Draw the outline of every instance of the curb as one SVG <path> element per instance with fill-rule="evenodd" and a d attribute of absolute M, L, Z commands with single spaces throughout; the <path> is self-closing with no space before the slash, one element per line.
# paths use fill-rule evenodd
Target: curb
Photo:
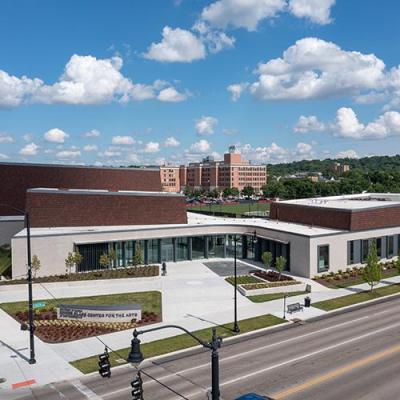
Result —
<path fill-rule="evenodd" d="M 365 308 L 371 305 L 383 303 L 387 302 L 393 299 L 400 298 L 400 293 L 396 293 L 379 298 L 370 300 L 357 304 L 347 306 L 336 310 L 326 311 L 324 314 L 306 319 L 301 321 L 308 322 L 312 322 L 330 318 L 339 315 Z M 241 342 L 250 336 L 256 338 L 263 335 L 267 332 L 277 332 L 289 329 L 296 326 L 296 322 L 288 321 L 280 324 L 255 330 L 223 339 L 223 343 L 227 343 L 230 345 Z M 161 359 L 173 358 L 186 353 L 191 353 L 195 354 L 203 351 L 204 349 L 200 344 L 195 346 L 156 356 L 145 359 L 143 363 L 149 363 Z M 112 367 L 113 370 L 117 370 L 123 368 L 134 368 L 130 364 L 126 363 L 124 364 Z M 86 378 L 99 373 L 95 371 L 84 375 Z"/>

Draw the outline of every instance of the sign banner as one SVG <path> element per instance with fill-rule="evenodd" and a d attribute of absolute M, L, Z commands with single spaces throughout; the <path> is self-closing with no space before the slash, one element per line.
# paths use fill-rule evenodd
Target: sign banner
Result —
<path fill-rule="evenodd" d="M 60 304 L 57 308 L 57 319 L 75 320 L 91 322 L 135 322 L 141 320 L 141 306 L 137 304 L 109 305 L 76 305 Z"/>

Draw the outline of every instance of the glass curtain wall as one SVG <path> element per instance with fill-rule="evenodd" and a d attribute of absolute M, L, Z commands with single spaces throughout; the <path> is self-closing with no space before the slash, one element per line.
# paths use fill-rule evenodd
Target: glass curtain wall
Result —
<path fill-rule="evenodd" d="M 232 258 L 234 257 L 234 245 L 235 245 L 234 241 L 235 235 L 227 235 L 225 241 L 226 239 L 226 256 Z M 236 235 L 236 241 L 237 239 L 236 246 L 236 254 L 237 258 L 242 258 L 243 245 L 242 240 L 242 236 L 240 235 Z"/>
<path fill-rule="evenodd" d="M 148 240 L 148 263 L 154 264 L 155 263 L 159 263 L 159 240 L 157 239 L 151 239 L 153 240 Z"/>
<path fill-rule="evenodd" d="M 126 241 L 125 244 L 125 266 L 131 266 L 133 261 L 134 247 L 134 242 L 132 241 Z"/>
<path fill-rule="evenodd" d="M 113 261 L 113 266 L 116 267 L 123 267 L 124 265 L 124 242 L 115 242 L 114 245 L 115 258 Z"/>
<path fill-rule="evenodd" d="M 387 254 L 386 258 L 392 258 L 394 255 L 394 236 L 387 236 Z"/>
<path fill-rule="evenodd" d="M 188 248 L 188 238 L 186 237 L 181 237 L 176 239 L 176 259 L 177 261 L 181 261 L 188 260 L 189 255 Z"/>
<path fill-rule="evenodd" d="M 215 257 L 218 258 L 222 258 L 224 257 L 225 237 L 226 236 L 212 236 L 208 237 L 208 254 L 209 258 Z"/>
<path fill-rule="evenodd" d="M 161 241 L 161 260 L 162 262 L 167 261 L 174 261 L 174 248 L 173 239 L 171 238 L 163 238 Z"/>
<path fill-rule="evenodd" d="M 192 237 L 192 259 L 200 259 L 205 258 L 205 237 L 202 236 Z"/>

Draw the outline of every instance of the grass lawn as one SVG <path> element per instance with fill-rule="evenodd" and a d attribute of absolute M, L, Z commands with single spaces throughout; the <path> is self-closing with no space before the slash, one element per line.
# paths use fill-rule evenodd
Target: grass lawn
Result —
<path fill-rule="evenodd" d="M 381 288 L 375 289 L 372 292 L 368 291 L 352 294 L 329 300 L 313 303 L 312 306 L 321 309 L 325 311 L 329 311 L 341 308 L 347 306 L 382 297 L 400 292 L 400 284 L 393 284 Z"/>
<path fill-rule="evenodd" d="M 269 210 L 271 206 L 267 203 L 243 203 L 239 204 L 215 204 L 207 205 L 207 204 L 190 207 L 189 206 L 188 211 L 192 210 L 199 210 L 221 212 L 235 214 L 244 214 L 245 212 L 260 211 L 264 212 Z"/>
<path fill-rule="evenodd" d="M 237 284 L 245 284 L 260 283 L 261 283 L 265 282 L 252 276 L 242 275 L 244 276 L 237 276 Z M 230 284 L 234 285 L 234 276 L 225 278 L 226 282 L 230 283 Z"/>
<path fill-rule="evenodd" d="M 345 288 L 347 287 L 365 283 L 365 282 L 362 277 L 363 276 L 357 276 L 355 277 L 351 277 L 347 279 L 338 280 L 334 280 L 334 279 L 329 282 L 323 279 L 318 279 L 317 282 L 327 287 L 335 289 L 338 288 Z M 382 271 L 382 279 L 393 277 L 399 275 L 399 273 L 397 269 L 396 268 L 392 268 L 387 270 Z"/>
<path fill-rule="evenodd" d="M 187 334 L 183 334 L 168 338 L 142 344 L 141 349 L 145 358 L 156 356 L 191 347 L 198 345 L 196 341 Z M 283 323 L 287 321 L 269 314 L 258 317 L 242 320 L 240 322 L 241 333 L 244 333 L 263 328 Z M 94 356 L 75 361 L 70 363 L 75 367 L 84 373 L 90 373 L 98 370 L 98 356 Z M 110 353 L 110 360 L 112 366 L 124 364 L 130 350 L 130 348 L 125 348 L 117 350 L 119 355 L 113 352 Z M 232 323 L 221 326 L 217 328 L 217 333 L 220 337 L 224 338 L 237 335 L 231 331 Z M 204 340 L 210 340 L 211 336 L 211 328 L 203 329 L 192 333 Z"/>
<path fill-rule="evenodd" d="M 258 303 L 260 303 L 279 299 L 283 299 L 284 295 L 284 293 L 275 293 L 271 294 L 268 294 L 252 296 L 251 296 L 246 297 L 253 302 Z M 295 292 L 287 293 L 287 297 L 290 297 L 300 295 L 305 295 L 308 293 L 304 291 L 297 291 L 299 292 Z"/>
<path fill-rule="evenodd" d="M 161 314 L 161 292 L 155 291 L 150 291 L 148 292 L 130 293 L 83 297 L 54 299 L 35 299 L 35 301 L 44 301 L 46 304 L 44 308 L 49 309 L 63 303 L 70 304 L 95 305 L 103 305 L 124 304 L 137 303 L 142 305 L 142 311 L 153 312 L 157 314 Z M 26 311 L 28 308 L 28 302 L 24 301 L 23 302 L 5 303 L 0 304 L 0 308 L 13 316 L 17 311 Z"/>

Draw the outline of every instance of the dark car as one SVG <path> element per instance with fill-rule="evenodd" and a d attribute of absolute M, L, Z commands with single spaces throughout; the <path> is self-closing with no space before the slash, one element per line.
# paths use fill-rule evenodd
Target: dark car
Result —
<path fill-rule="evenodd" d="M 235 399 L 236 400 L 273 400 L 272 398 L 264 396 L 259 395 L 255 393 L 249 393 L 244 395 L 243 395 Z"/>

